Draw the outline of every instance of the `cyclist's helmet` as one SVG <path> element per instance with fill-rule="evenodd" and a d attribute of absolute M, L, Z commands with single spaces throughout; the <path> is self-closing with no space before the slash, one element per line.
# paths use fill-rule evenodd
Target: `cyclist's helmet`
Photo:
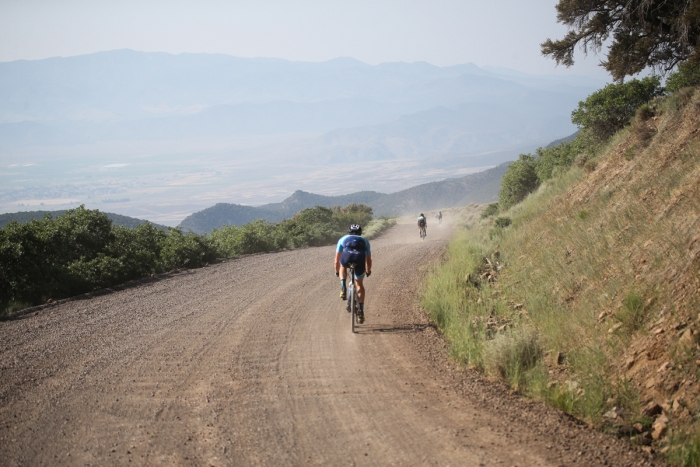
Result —
<path fill-rule="evenodd" d="M 423 213 L 421 213 L 419 217 L 425 217 Z"/>
<path fill-rule="evenodd" d="M 348 230 L 349 235 L 350 234 L 357 235 L 361 235 L 362 233 L 362 229 L 360 225 L 358 224 L 351 224 Z"/>

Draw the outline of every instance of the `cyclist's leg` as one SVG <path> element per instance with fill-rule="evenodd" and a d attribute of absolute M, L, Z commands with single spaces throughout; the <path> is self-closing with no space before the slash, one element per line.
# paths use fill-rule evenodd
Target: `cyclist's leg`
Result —
<path fill-rule="evenodd" d="M 360 310 L 364 310 L 365 295 L 364 280 L 366 272 L 365 273 L 366 259 L 363 258 L 361 262 L 356 266 L 355 273 L 355 280 L 358 292 L 358 299 L 360 306 Z"/>
<path fill-rule="evenodd" d="M 363 278 L 356 278 L 356 284 L 358 293 L 359 309 L 357 315 L 357 322 L 362 325 L 365 321 L 364 310 L 365 290 L 363 282 Z"/>
<path fill-rule="evenodd" d="M 346 299 L 347 295 L 346 290 L 347 292 L 347 268 L 343 265 L 341 260 L 341 266 L 339 270 L 339 274 L 341 289 L 340 298 L 344 300 Z"/>
<path fill-rule="evenodd" d="M 365 298 L 365 292 L 364 283 L 363 285 L 364 279 L 362 278 L 356 278 L 356 283 L 358 291 L 358 295 L 359 303 L 364 304 Z"/>

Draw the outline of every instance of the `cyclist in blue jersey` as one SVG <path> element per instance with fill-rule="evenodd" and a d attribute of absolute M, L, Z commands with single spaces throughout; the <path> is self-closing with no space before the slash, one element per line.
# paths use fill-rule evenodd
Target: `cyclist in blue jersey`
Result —
<path fill-rule="evenodd" d="M 348 231 L 348 235 L 343 236 L 337 243 L 335 259 L 335 268 L 336 276 L 340 277 L 341 289 L 340 298 L 346 301 L 347 295 L 346 283 L 347 273 L 347 265 L 351 263 L 355 263 L 355 277 L 359 301 L 359 311 L 357 315 L 357 320 L 359 324 L 364 323 L 364 313 L 365 291 L 363 280 L 365 276 L 371 276 L 372 261 L 370 245 L 369 241 L 362 236 L 362 228 L 357 224 L 352 224 Z"/>

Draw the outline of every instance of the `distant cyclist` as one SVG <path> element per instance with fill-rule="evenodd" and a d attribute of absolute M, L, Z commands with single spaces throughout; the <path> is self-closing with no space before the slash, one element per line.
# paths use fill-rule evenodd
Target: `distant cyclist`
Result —
<path fill-rule="evenodd" d="M 442 218 L 443 217 L 441 211 L 438 211 L 437 215 L 436 216 L 438 220 L 438 223 L 441 224 Z"/>
<path fill-rule="evenodd" d="M 421 236 L 421 231 L 425 230 L 427 233 L 427 220 L 423 213 L 421 213 L 419 217 L 417 222 L 419 229 L 419 236 Z"/>
<path fill-rule="evenodd" d="M 368 240 L 361 236 L 363 232 L 359 224 L 352 224 L 349 228 L 348 233 L 339 240 L 337 244 L 335 259 L 335 268 L 336 276 L 340 276 L 341 291 L 340 296 L 342 300 L 347 300 L 347 294 L 346 282 L 347 274 L 347 268 L 349 264 L 355 263 L 355 279 L 357 286 L 359 305 L 359 311 L 357 315 L 357 322 L 362 325 L 365 321 L 364 314 L 365 290 L 363 283 L 364 276 L 371 276 L 372 262 L 370 244 Z"/>

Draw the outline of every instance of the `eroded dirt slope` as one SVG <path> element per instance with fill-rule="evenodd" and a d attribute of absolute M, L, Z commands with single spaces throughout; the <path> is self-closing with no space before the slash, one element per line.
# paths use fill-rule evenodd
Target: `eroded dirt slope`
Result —
<path fill-rule="evenodd" d="M 484 465 L 527 466 L 582 465 L 651 465 L 653 461 L 624 443 L 584 427 L 555 410 L 522 399 L 472 373 L 455 371 L 448 362 L 442 341 L 417 307 L 415 293 L 425 268 L 441 254 L 451 228 L 431 226 L 427 241 L 421 242 L 413 225 L 399 225 L 372 243 L 375 267 L 368 281 L 367 322 L 355 336 L 338 295 L 338 284 L 332 270 L 333 246 L 245 257 L 103 296 L 67 302 L 0 325 L 0 463 L 7 466 L 36 465 L 311 465 Z"/>

